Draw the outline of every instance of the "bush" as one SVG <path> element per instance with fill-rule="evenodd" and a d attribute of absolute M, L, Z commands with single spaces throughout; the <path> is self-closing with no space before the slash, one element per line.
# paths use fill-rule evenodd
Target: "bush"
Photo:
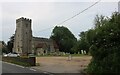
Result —
<path fill-rule="evenodd" d="M 36 62 L 35 57 L 28 57 L 30 58 L 22 57 L 2 57 L 2 61 L 8 62 L 16 64 L 27 67 L 31 66 L 35 66 L 36 64 Z"/>
<path fill-rule="evenodd" d="M 92 45 L 90 49 L 90 52 L 93 58 L 92 58 L 91 62 L 88 67 L 87 70 L 88 73 L 94 73 L 98 75 L 102 75 L 104 73 L 112 73 L 116 74 L 120 73 L 120 14 L 116 13 L 114 13 L 111 18 L 107 19 L 105 24 L 104 25 L 100 27 L 95 29 L 94 32 L 95 33 L 97 33 L 93 36 L 91 37 L 93 37 L 92 40 Z"/>

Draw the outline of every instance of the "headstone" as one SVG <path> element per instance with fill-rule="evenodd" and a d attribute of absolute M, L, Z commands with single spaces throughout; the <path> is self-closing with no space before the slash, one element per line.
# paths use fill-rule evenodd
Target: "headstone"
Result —
<path fill-rule="evenodd" d="M 84 54 L 84 52 L 85 51 L 81 50 L 81 54 Z"/>
<path fill-rule="evenodd" d="M 64 55 L 66 55 L 64 51 L 63 54 Z"/>
<path fill-rule="evenodd" d="M 77 53 L 80 54 L 80 52 Z"/>
<path fill-rule="evenodd" d="M 72 59 L 71 53 L 68 57 L 68 61 L 71 61 Z"/>
<path fill-rule="evenodd" d="M 84 51 L 84 54 L 86 54 L 86 51 Z"/>

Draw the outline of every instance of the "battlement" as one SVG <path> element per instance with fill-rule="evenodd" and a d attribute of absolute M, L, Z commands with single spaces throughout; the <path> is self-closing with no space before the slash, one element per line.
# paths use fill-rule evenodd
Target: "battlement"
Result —
<path fill-rule="evenodd" d="M 22 17 L 18 19 L 17 18 L 16 22 L 25 21 L 31 22 L 31 19 L 26 18 Z"/>

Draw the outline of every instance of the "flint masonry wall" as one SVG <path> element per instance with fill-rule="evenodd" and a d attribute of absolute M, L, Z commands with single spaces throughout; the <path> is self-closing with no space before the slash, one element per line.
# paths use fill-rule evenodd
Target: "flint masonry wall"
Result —
<path fill-rule="evenodd" d="M 13 52 L 14 52 L 21 54 L 25 54 L 33 52 L 32 51 L 32 36 L 31 23 L 32 22 L 31 19 L 23 18 L 23 17 L 16 20 L 16 25 L 15 38 Z"/>

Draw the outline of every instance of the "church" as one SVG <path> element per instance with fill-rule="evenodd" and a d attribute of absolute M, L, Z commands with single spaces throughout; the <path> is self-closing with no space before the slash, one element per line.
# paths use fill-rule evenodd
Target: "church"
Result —
<path fill-rule="evenodd" d="M 32 20 L 30 19 L 24 18 L 22 17 L 16 20 L 16 28 L 14 42 L 13 48 L 13 52 L 18 53 L 22 55 L 33 54 L 38 55 L 42 55 L 46 54 L 51 53 L 59 52 L 59 48 L 55 41 L 52 40 L 52 39 L 37 37 L 33 37 L 32 32 L 31 26 Z"/>

